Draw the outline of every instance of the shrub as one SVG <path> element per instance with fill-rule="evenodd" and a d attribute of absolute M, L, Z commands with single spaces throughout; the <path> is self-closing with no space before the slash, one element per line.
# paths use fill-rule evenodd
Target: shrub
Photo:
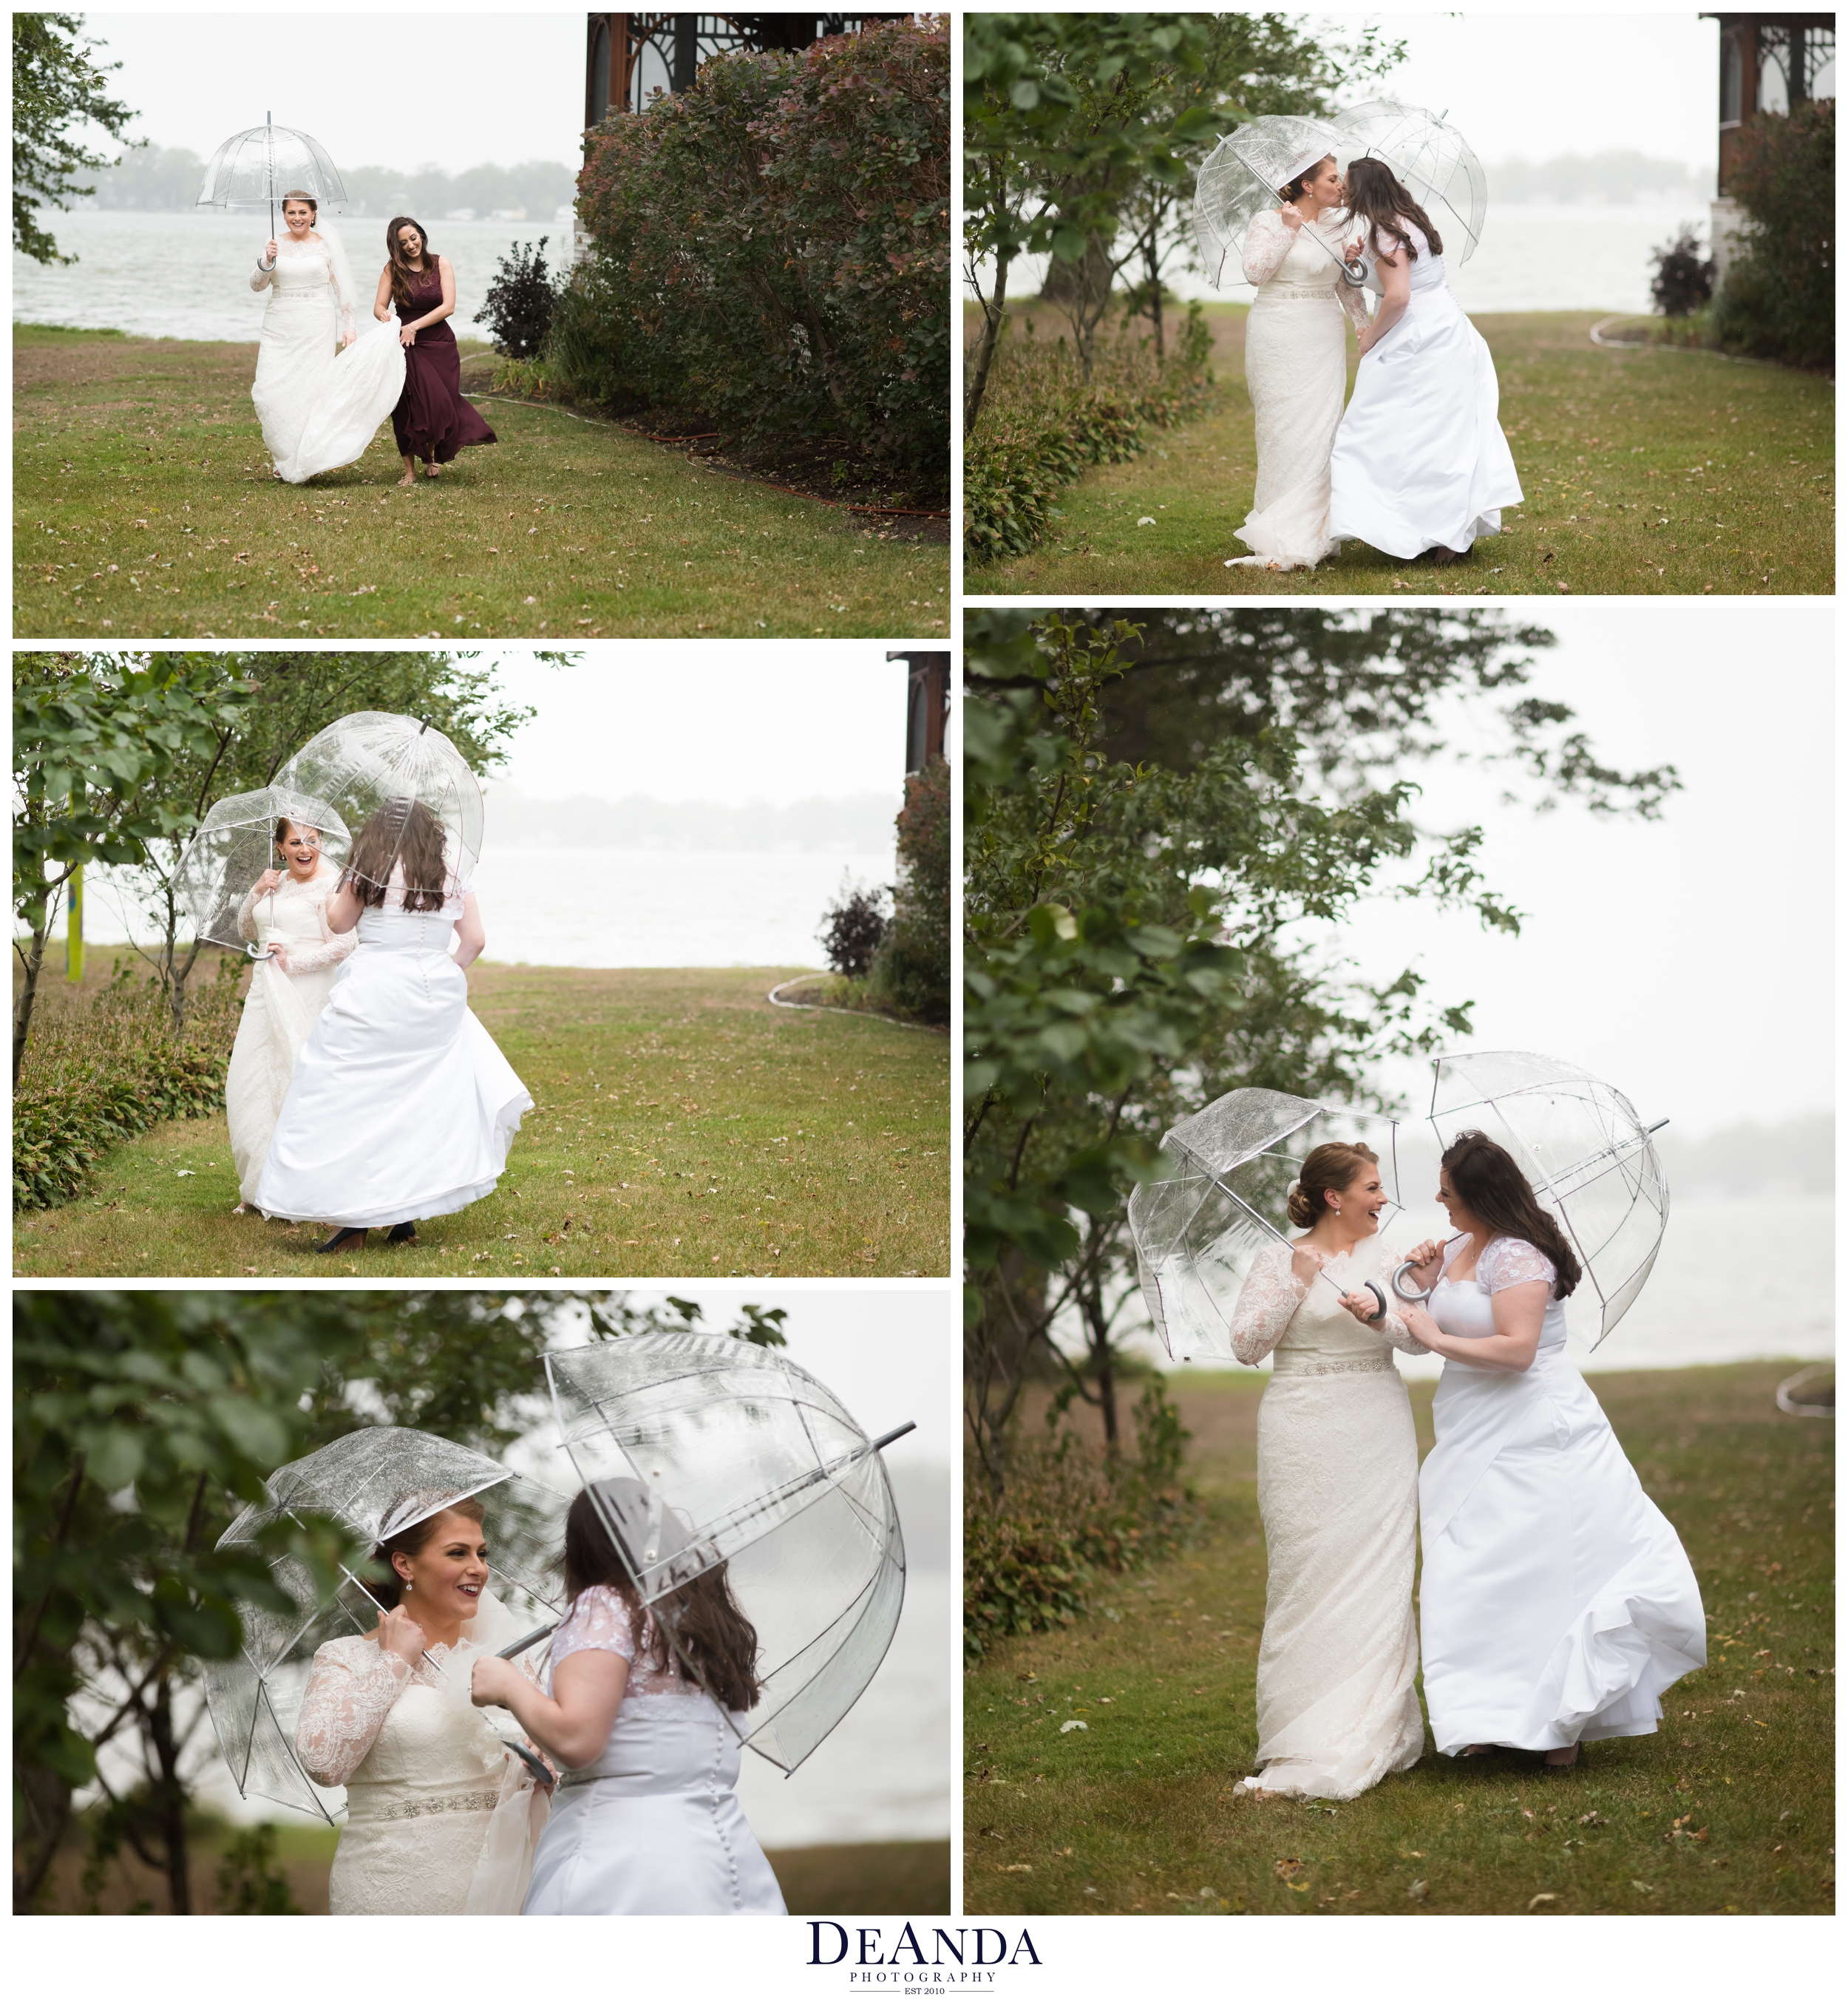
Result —
<path fill-rule="evenodd" d="M 1673 240 L 1651 253 L 1656 273 L 1651 284 L 1651 296 L 1656 311 L 1667 317 L 1683 319 L 1707 305 L 1712 297 L 1714 265 L 1712 259 L 1701 257 L 1701 245 L 1694 225 L 1684 225 Z"/>
<path fill-rule="evenodd" d="M 964 1655 L 972 1663 L 997 1639 L 1072 1624 L 1085 1613 L 1095 1574 L 1123 1571 L 1183 1541 L 1195 1525 L 1198 1512 L 1178 1477 L 1187 1435 L 1159 1374 L 1149 1379 L 1135 1411 L 1136 1454 L 1112 1462 L 1059 1426 L 1065 1404 L 1055 1399 L 1044 1440 L 1016 1442 L 1010 1458 L 1008 1490 L 1001 1508 L 992 1506 L 973 1470 L 964 1484 Z"/>
<path fill-rule="evenodd" d="M 947 1024 L 950 1020 L 951 867 L 950 767 L 940 756 L 929 761 L 922 772 L 907 777 L 905 804 L 897 818 L 900 877 L 894 891 L 894 912 L 868 970 L 869 993 L 879 1003 L 926 1024 Z"/>
<path fill-rule="evenodd" d="M 595 244 L 568 284 L 549 352 L 560 377 L 588 401 L 696 414 L 734 431 L 745 446 L 849 456 L 898 471 L 938 493 L 947 487 L 950 357 L 948 32 L 942 19 L 887 23 L 793 52 L 730 52 L 709 61 L 690 89 L 612 118 L 589 137 L 578 210 Z"/>
<path fill-rule="evenodd" d="M 541 354 L 550 331 L 556 305 L 557 290 L 547 270 L 543 253 L 549 239 L 542 235 L 535 246 L 512 244 L 508 257 L 497 260 L 497 274 L 488 289 L 483 309 L 475 316 L 475 324 L 487 323 L 498 352 L 518 360 L 528 360 Z"/>
<path fill-rule="evenodd" d="M 882 889 L 855 887 L 844 877 L 837 899 L 825 911 L 821 930 L 818 935 L 832 970 L 853 979 L 865 976 L 888 924 L 883 907 L 886 893 Z"/>
<path fill-rule="evenodd" d="M 205 1116 L 223 1106 L 225 1069 L 241 1006 L 236 992 L 245 962 L 228 954 L 219 960 L 214 985 L 189 1003 L 187 1034 L 177 1042 L 156 982 L 136 982 L 131 961 L 118 961 L 112 981 L 93 997 L 51 1008 L 41 1004 L 13 1104 L 13 1205 L 16 1210 L 54 1207 L 81 1195 L 107 1149 L 168 1118 Z"/>
<path fill-rule="evenodd" d="M 1052 344 L 1034 340 L 1030 322 L 1004 330 L 977 430 L 965 442 L 964 457 L 964 535 L 966 554 L 971 563 L 990 562 L 1034 548 L 1055 517 L 1057 495 L 1089 466 L 1126 461 L 1145 449 L 1145 430 L 1176 424 L 1196 405 L 1212 379 L 1205 362 L 1212 340 L 1198 305 L 1191 307 L 1172 354 L 1163 366 L 1154 363 L 1152 337 L 1136 336 L 1126 326 L 1113 343 L 1099 343 L 1092 381 L 1084 383 L 1064 337 Z"/>
<path fill-rule="evenodd" d="M 1730 187 L 1752 222 L 1714 305 L 1715 337 L 1726 350 L 1810 367 L 1829 366 L 1834 354 L 1834 103 L 1825 99 L 1801 103 L 1789 115 L 1763 114 L 1742 129 Z"/>

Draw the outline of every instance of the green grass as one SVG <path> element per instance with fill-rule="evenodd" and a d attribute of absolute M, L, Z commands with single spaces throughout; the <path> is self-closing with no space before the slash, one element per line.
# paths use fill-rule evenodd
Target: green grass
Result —
<path fill-rule="evenodd" d="M 364 1253 L 323 1260 L 312 1254 L 323 1229 L 231 1214 L 238 1197 L 224 1117 L 167 1121 L 106 1155 L 89 1192 L 66 1206 L 14 1216 L 15 1274 L 34 1278 L 163 1276 L 401 1278 L 768 1275 L 936 1276 L 949 1271 L 949 1039 L 877 1018 L 774 1009 L 764 996 L 796 968 L 589 971 L 479 964 L 470 971 L 471 1003 L 535 1097 L 496 1194 L 459 1213 L 422 1223 L 417 1245 L 387 1250 L 376 1233 Z"/>
<path fill-rule="evenodd" d="M 16 324 L 14 328 L 15 637 L 207 639 L 329 637 L 928 637 L 947 633 L 950 559 L 945 525 L 877 520 L 706 469 L 616 427 L 504 400 L 482 405 L 500 441 L 465 451 L 439 480 L 404 490 L 389 424 L 358 462 L 296 488 L 273 480 L 249 396 L 255 344 L 176 341 Z"/>
<path fill-rule="evenodd" d="M 1591 345 L 1592 313 L 1476 316 L 1498 370 L 1502 420 L 1527 500 L 1464 563 L 1441 569 L 1400 563 L 1353 541 L 1313 571 L 1227 570 L 1223 559 L 1246 552 L 1233 535 L 1250 509 L 1256 473 L 1254 420 L 1242 368 L 1245 307 L 1219 305 L 1206 309 L 1215 336 L 1215 389 L 1202 412 L 1176 431 L 1160 433 L 1137 460 L 1092 469 L 1060 499 L 1064 515 L 1039 549 L 1002 563 L 966 568 L 965 588 L 972 596 L 1018 594 L 1097 602 L 1104 595 L 1343 595 L 1409 591 L 1418 595 L 1832 593 L 1834 390 L 1819 376 L 1679 351 L 1612 351 Z"/>
<path fill-rule="evenodd" d="M 1057 1634 L 1002 1643 L 965 1681 L 965 1907 L 971 1913 L 1820 1913 L 1833 1911 L 1833 1425 L 1779 1414 L 1772 1391 L 1792 1364 L 1756 1364 L 1599 1375 L 1590 1379 L 1647 1488 L 1676 1526 L 1696 1570 L 1708 1617 L 1710 1665 L 1668 1691 L 1657 1735 L 1591 1745 L 1569 1774 L 1546 1775 L 1536 1754 L 1456 1761 L 1433 1754 L 1356 1800 L 1337 1805 L 1232 1798 L 1255 1756 L 1255 1666 L 1264 1608 L 1265 1561 L 1255 1496 L 1256 1377 L 1177 1379 L 1210 1531 L 1180 1557 L 1100 1585 L 1090 1615 Z M 1411 1386 L 1422 1449 L 1429 1448 L 1431 1383 Z"/>

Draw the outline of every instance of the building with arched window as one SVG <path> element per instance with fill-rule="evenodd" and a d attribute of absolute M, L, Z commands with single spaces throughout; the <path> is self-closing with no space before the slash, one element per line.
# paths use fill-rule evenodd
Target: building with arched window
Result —
<path fill-rule="evenodd" d="M 869 22 L 905 19 L 905 15 L 807 15 L 782 12 L 737 16 L 594 13 L 587 16 L 584 126 L 599 125 L 612 111 L 639 111 L 657 92 L 678 92 L 689 88 L 702 64 L 714 54 L 738 48 L 798 50 L 832 36 L 856 32 Z"/>
<path fill-rule="evenodd" d="M 1717 198 L 1713 205 L 1711 228 L 1716 291 L 1722 285 L 1744 218 L 1740 205 L 1731 197 L 1730 183 L 1742 132 L 1761 115 L 1787 113 L 1796 103 L 1835 96 L 1835 16 L 1816 14 L 1715 13 L 1703 17 L 1717 21 L 1721 29 L 1718 92 L 1719 129 Z"/>

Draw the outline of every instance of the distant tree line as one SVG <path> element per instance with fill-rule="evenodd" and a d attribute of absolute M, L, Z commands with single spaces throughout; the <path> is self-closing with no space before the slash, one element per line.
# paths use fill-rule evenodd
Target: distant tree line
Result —
<path fill-rule="evenodd" d="M 575 170 L 561 162 L 539 160 L 504 167 L 488 163 L 452 175 L 429 166 L 410 173 L 387 166 L 364 166 L 343 171 L 350 212 L 382 217 L 403 211 L 416 214 L 429 226 L 458 210 L 468 209 L 485 219 L 496 211 L 522 210 L 534 221 L 549 221 L 560 208 L 574 201 Z M 116 167 L 96 172 L 94 198 L 79 205 L 109 210 L 180 211 L 192 208 L 199 194 L 206 162 L 190 148 L 150 146 L 127 152 Z"/>
<path fill-rule="evenodd" d="M 1630 205 L 1641 200 L 1710 201 L 1715 193 L 1715 169 L 1710 165 L 1692 169 L 1685 162 L 1650 159 L 1634 150 L 1611 150 L 1587 156 L 1571 153 L 1536 163 L 1516 157 L 1486 169 L 1491 200 L 1499 203 Z"/>

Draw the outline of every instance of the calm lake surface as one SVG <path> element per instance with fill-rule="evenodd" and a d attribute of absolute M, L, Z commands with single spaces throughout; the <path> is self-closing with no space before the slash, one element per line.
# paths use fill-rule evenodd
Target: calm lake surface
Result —
<path fill-rule="evenodd" d="M 250 291 L 248 279 L 270 232 L 267 214 L 207 211 L 171 214 L 92 210 L 44 216 L 62 253 L 78 256 L 74 266 L 44 267 L 16 253 L 13 258 L 13 318 L 16 321 L 120 330 L 141 336 L 224 341 L 256 341 L 268 296 Z M 460 339 L 486 339 L 486 330 L 473 323 L 498 267 L 512 244 L 548 237 L 548 263 L 556 265 L 554 253 L 569 253 L 570 223 L 429 221 L 434 249 L 452 260 L 459 301 L 452 325 Z M 384 262 L 386 218 L 331 218 L 345 247 L 365 319 Z"/>

